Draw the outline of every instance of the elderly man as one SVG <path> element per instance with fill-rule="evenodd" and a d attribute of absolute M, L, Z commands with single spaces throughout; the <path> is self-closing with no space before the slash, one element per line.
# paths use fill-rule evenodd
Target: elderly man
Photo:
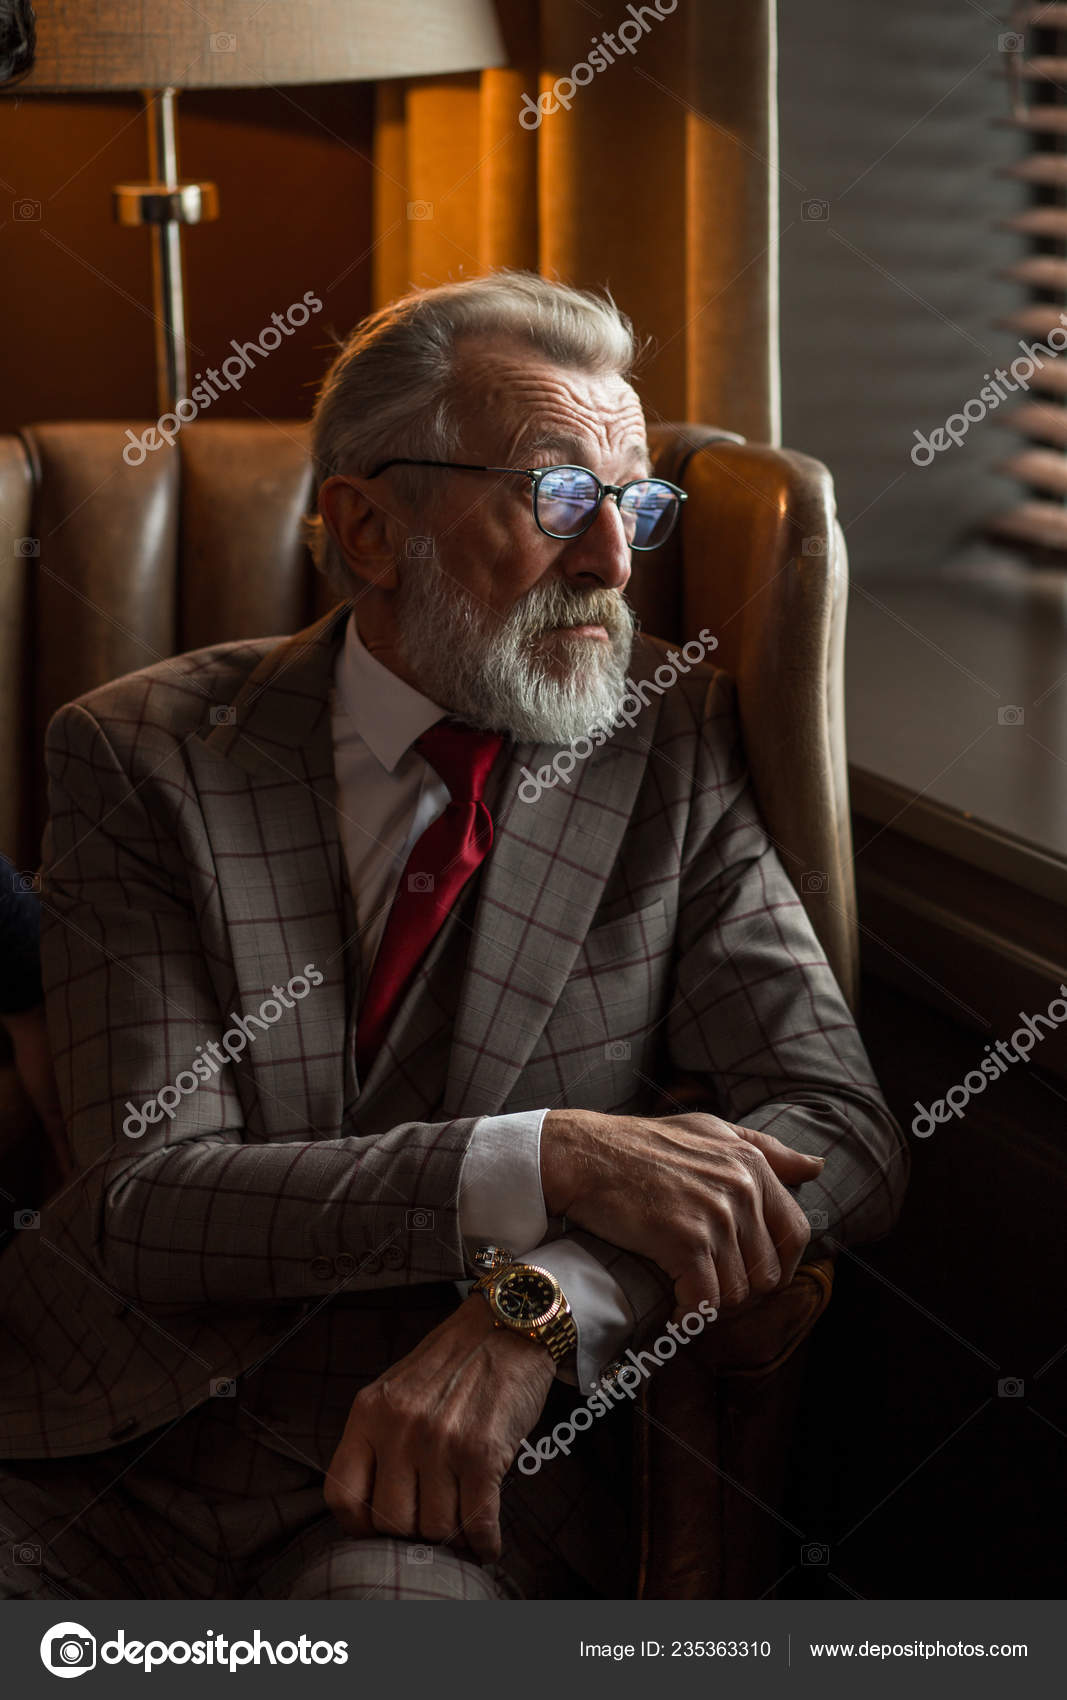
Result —
<path fill-rule="evenodd" d="M 563 1597 L 625 1590 L 628 1530 L 617 1476 L 625 1423 L 610 1416 L 566 1457 L 536 1446 L 538 1424 L 611 1386 L 614 1361 L 679 1324 L 752 1303 L 790 1282 L 816 1219 L 846 1243 L 890 1227 L 903 1183 L 902 1147 L 843 999 L 761 821 L 745 773 L 730 677 L 699 660 L 712 634 L 679 653 L 636 635 L 624 591 L 677 521 L 684 494 L 651 476 L 630 328 L 610 302 L 523 274 L 499 274 L 409 295 L 358 326 L 327 373 L 313 420 L 319 498 L 311 545 L 342 605 L 295 638 L 225 644 L 144 669 L 67 705 L 50 725 L 43 952 L 58 1079 L 79 1173 L 0 1259 L 0 1299 L 10 1336 L 0 1394 L 0 1518 L 40 1561 L 1 1568 L 9 1597 Z M 700 1082 L 701 1112 L 663 1114 L 664 1092 L 679 1075 Z M 508 1472 L 529 1435 L 539 1471 Z"/>

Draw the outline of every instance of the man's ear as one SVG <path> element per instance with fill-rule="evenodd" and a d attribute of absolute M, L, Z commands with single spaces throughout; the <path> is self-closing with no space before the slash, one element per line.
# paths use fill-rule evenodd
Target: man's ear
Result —
<path fill-rule="evenodd" d="M 377 498 L 372 498 L 364 480 L 346 475 L 333 475 L 323 482 L 318 491 L 318 507 L 325 526 L 353 572 L 370 585 L 387 590 L 396 589 L 396 533 L 401 524 L 398 517 L 387 512 Z"/>

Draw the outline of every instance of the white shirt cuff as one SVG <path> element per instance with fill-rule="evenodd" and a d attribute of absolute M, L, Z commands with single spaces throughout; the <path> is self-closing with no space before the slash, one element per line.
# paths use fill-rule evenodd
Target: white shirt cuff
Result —
<path fill-rule="evenodd" d="M 548 1109 L 478 1118 L 461 1168 L 459 1184 L 459 1227 L 469 1255 L 481 1245 L 497 1245 L 520 1257 L 544 1239 L 548 1226 L 541 1181 L 540 1160 L 540 1131 Z"/>
<path fill-rule="evenodd" d="M 635 1319 L 623 1289 L 615 1278 L 588 1249 L 565 1236 L 531 1250 L 526 1259 L 544 1268 L 554 1275 L 571 1307 L 577 1331 L 577 1385 L 585 1394 L 594 1391 L 605 1368 L 624 1351 L 634 1331 Z M 575 1379 L 573 1372 L 557 1366 L 557 1376 L 573 1384 Z"/>

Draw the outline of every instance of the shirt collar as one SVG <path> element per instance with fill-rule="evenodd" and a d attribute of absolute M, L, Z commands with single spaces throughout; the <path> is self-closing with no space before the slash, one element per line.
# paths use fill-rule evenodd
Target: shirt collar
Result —
<path fill-rule="evenodd" d="M 371 655 L 359 637 L 354 610 L 348 618 L 344 641 L 338 656 L 335 685 L 343 709 L 352 720 L 359 734 L 383 767 L 391 773 L 418 737 L 444 716 L 445 710 L 408 684 Z"/>

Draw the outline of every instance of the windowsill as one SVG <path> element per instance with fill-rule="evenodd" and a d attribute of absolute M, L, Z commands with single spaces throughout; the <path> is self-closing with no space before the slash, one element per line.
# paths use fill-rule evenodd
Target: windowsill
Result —
<path fill-rule="evenodd" d="M 947 807 L 1038 853 L 1067 861 L 1067 570 L 1032 569 L 1002 556 L 975 552 L 937 577 L 853 583 L 850 600 L 846 678 L 850 761 L 854 766 Z"/>
<path fill-rule="evenodd" d="M 1048 1005 L 1067 970 L 1067 575 L 975 549 L 934 579 L 904 576 L 852 585 L 849 615 L 846 691 L 857 888 L 866 967 L 972 1025 L 990 1031 Z M 1041 1063 L 1067 1074 L 1066 1031 L 1041 1044 Z"/>

